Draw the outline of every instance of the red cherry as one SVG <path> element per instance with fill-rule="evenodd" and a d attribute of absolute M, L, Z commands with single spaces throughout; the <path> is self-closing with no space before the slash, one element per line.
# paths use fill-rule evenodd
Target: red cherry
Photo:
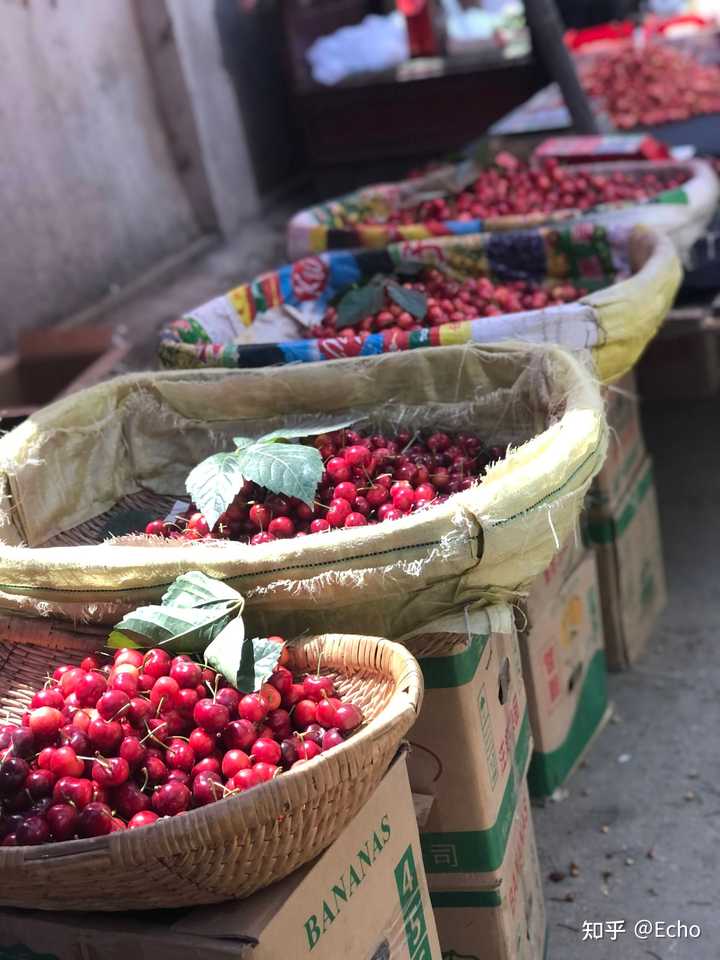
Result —
<path fill-rule="evenodd" d="M 267 724 L 270 728 L 274 737 L 281 740 L 290 737 L 292 730 L 290 714 L 284 709 L 275 709 L 270 712 L 267 717 Z"/>
<path fill-rule="evenodd" d="M 209 756 L 215 748 L 216 744 L 215 737 L 203 729 L 198 727 L 191 732 L 188 739 L 191 747 L 196 757 L 201 758 Z"/>
<path fill-rule="evenodd" d="M 99 759 L 93 763 L 91 773 L 94 780 L 102 787 L 116 787 L 128 780 L 130 769 L 128 763 L 124 758 L 118 756 Z"/>
<path fill-rule="evenodd" d="M 193 530 L 201 536 L 207 535 L 210 531 L 207 521 L 202 513 L 194 513 L 188 520 L 187 529 Z"/>
<path fill-rule="evenodd" d="M 169 743 L 166 753 L 166 763 L 169 768 L 179 769 L 188 772 L 192 769 L 196 762 L 196 758 L 193 750 L 189 743 L 183 740 L 173 739 Z"/>
<path fill-rule="evenodd" d="M 136 672 L 125 671 L 114 673 L 111 677 L 108 684 L 111 691 L 119 691 L 125 694 L 129 698 L 134 697 L 137 693 L 139 686 L 139 676 Z"/>
<path fill-rule="evenodd" d="M 134 815 L 130 820 L 128 824 L 128 829 L 134 829 L 155 823 L 159 818 L 157 814 L 149 810 L 145 810 Z"/>
<path fill-rule="evenodd" d="M 239 771 L 250 767 L 250 759 L 244 751 L 237 749 L 231 749 L 224 756 L 222 762 L 222 774 L 228 779 L 235 776 Z M 278 745 L 278 754 L 280 753 L 280 749 Z"/>
<path fill-rule="evenodd" d="M 133 697 L 129 702 L 128 709 L 124 715 L 126 719 L 136 727 L 140 727 L 144 722 L 151 717 L 154 711 L 151 703 L 146 699 L 139 697 Z"/>
<path fill-rule="evenodd" d="M 305 760 L 311 759 L 320 754 L 321 748 L 313 740 L 307 739 L 302 741 L 298 741 L 296 745 L 296 750 L 298 759 Z"/>
<path fill-rule="evenodd" d="M 105 721 L 100 716 L 90 721 L 87 731 L 87 735 L 92 747 L 107 756 L 115 752 L 119 745 L 123 737 L 123 733 L 120 723 L 116 721 Z"/>
<path fill-rule="evenodd" d="M 228 725 L 230 718 L 229 710 L 224 706 L 209 699 L 199 700 L 193 712 L 193 719 L 196 724 L 207 732 L 212 734 L 216 734 L 222 731 Z"/>
<path fill-rule="evenodd" d="M 312 521 L 310 525 L 311 533 L 318 533 L 325 532 L 331 529 L 330 523 L 325 519 L 319 518 Z"/>
<path fill-rule="evenodd" d="M 231 687 L 226 687 L 218 690 L 215 701 L 225 706 L 228 710 L 231 717 L 236 716 L 238 706 L 241 696 L 238 691 Z"/>
<path fill-rule="evenodd" d="M 92 801 L 93 797 L 93 787 L 90 779 L 71 777 L 63 777 L 56 782 L 53 791 L 53 800 L 57 803 L 71 803 L 78 809 L 82 809 L 86 804 Z"/>
<path fill-rule="evenodd" d="M 303 690 L 306 698 L 317 702 L 326 697 L 330 697 L 334 696 L 335 692 L 333 681 L 331 677 L 325 676 L 308 674 L 303 681 Z"/>
<path fill-rule="evenodd" d="M 241 719 L 247 720 L 253 723 L 259 723 L 264 719 L 268 712 L 268 705 L 264 699 L 256 694 L 248 694 L 241 699 L 238 705 L 238 714 Z"/>
<path fill-rule="evenodd" d="M 343 736 L 340 730 L 336 728 L 332 728 L 325 731 L 323 737 L 321 746 L 323 751 L 324 752 L 344 742 Z"/>
<path fill-rule="evenodd" d="M 221 772 L 221 760 L 216 756 L 208 756 L 197 762 L 190 772 L 191 779 L 194 779 L 199 773 L 210 772 L 220 774 Z"/>
<path fill-rule="evenodd" d="M 196 806 L 203 806 L 223 798 L 225 792 L 219 775 L 211 772 L 201 773 L 195 777 L 192 786 L 192 795 L 193 801 Z"/>
<path fill-rule="evenodd" d="M 125 664 L 133 666 L 139 669 L 144 665 L 145 655 L 140 650 L 132 648 L 122 648 L 115 654 L 113 662 L 115 667 Z"/>
<path fill-rule="evenodd" d="M 270 521 L 268 528 L 268 533 L 273 536 L 280 539 L 291 538 L 295 535 L 295 526 L 292 520 L 286 516 L 279 516 Z"/>
<path fill-rule="evenodd" d="M 169 710 L 172 706 L 176 696 L 180 688 L 176 680 L 169 676 L 162 676 L 157 679 L 150 693 L 150 702 L 157 708 Z"/>
<path fill-rule="evenodd" d="M 48 707 L 60 710 L 64 707 L 64 697 L 58 688 L 52 687 L 35 692 L 30 705 L 33 709 L 44 707 Z"/>
<path fill-rule="evenodd" d="M 341 701 L 333 697 L 320 700 L 317 705 L 316 716 L 317 721 L 323 728 L 334 728 L 337 724 L 336 711 Z"/>
<path fill-rule="evenodd" d="M 48 810 L 46 814 L 46 820 L 52 840 L 59 842 L 69 840 L 75 836 L 77 829 L 78 811 L 72 803 L 54 803 Z"/>
<path fill-rule="evenodd" d="M 176 659 L 172 663 L 169 676 L 181 688 L 193 688 L 202 682 L 202 669 L 200 665 L 192 661 Z"/>
<path fill-rule="evenodd" d="M 63 672 L 60 678 L 60 687 L 63 694 L 66 698 L 74 692 L 80 680 L 85 674 L 79 667 L 72 667 Z"/>
<path fill-rule="evenodd" d="M 267 507 L 262 504 L 254 504 L 249 511 L 249 520 L 254 526 L 262 530 L 266 530 L 267 529 L 272 518 L 271 512 Z"/>
<path fill-rule="evenodd" d="M 84 807 L 78 816 L 77 831 L 80 837 L 86 838 L 107 835 L 112 831 L 112 812 L 106 804 L 97 802 L 91 802 Z"/>
<path fill-rule="evenodd" d="M 48 706 L 41 706 L 31 712 L 29 720 L 29 727 L 33 734 L 46 741 L 53 738 L 64 724 L 65 720 L 62 713 L 58 709 Z"/>
<path fill-rule="evenodd" d="M 152 797 L 152 806 L 157 813 L 162 816 L 174 816 L 188 809 L 191 798 L 191 792 L 185 785 L 177 781 L 170 781 L 156 788 Z M 211 775 L 203 774 L 204 778 Z"/>
<path fill-rule="evenodd" d="M 314 700 L 304 699 L 296 704 L 292 716 L 294 724 L 300 729 L 303 729 L 311 723 L 316 722 L 316 717 L 317 705 Z"/>
<path fill-rule="evenodd" d="M 112 794 L 113 798 L 113 805 L 122 817 L 129 820 L 139 812 L 149 809 L 150 805 L 150 798 L 140 790 L 139 786 L 133 782 L 128 780 L 116 787 Z"/>
<path fill-rule="evenodd" d="M 26 778 L 24 786 L 33 800 L 51 796 L 55 780 L 54 774 L 50 770 L 36 769 L 30 771 Z"/>
<path fill-rule="evenodd" d="M 252 754 L 255 761 L 275 765 L 279 764 L 281 757 L 281 750 L 280 746 L 275 740 L 268 738 L 260 738 L 253 743 Z"/>
<path fill-rule="evenodd" d="M 147 782 L 152 785 L 161 784 L 167 780 L 168 776 L 168 770 L 166 765 L 159 757 L 152 755 L 146 756 L 145 764 L 139 773 L 144 773 L 147 778 Z"/>
<path fill-rule="evenodd" d="M 162 536 L 164 533 L 164 522 L 161 520 L 153 520 L 146 525 L 145 530 L 146 535 L 153 536 Z"/>
<path fill-rule="evenodd" d="M 83 760 L 79 759 L 73 748 L 69 746 L 65 746 L 55 749 L 50 759 L 50 771 L 56 778 L 69 777 L 80 777 L 83 773 L 85 768 Z"/>
<path fill-rule="evenodd" d="M 240 749 L 246 751 L 250 749 L 256 738 L 256 733 L 254 724 L 250 720 L 241 719 L 230 722 L 223 731 L 222 736 L 223 745 L 228 749 Z"/>
<path fill-rule="evenodd" d="M 98 672 L 89 672 L 82 675 L 78 681 L 75 690 L 80 706 L 87 707 L 94 707 L 98 699 L 107 688 L 107 683 L 104 677 Z"/>
<path fill-rule="evenodd" d="M 227 786 L 232 790 L 242 792 L 255 786 L 260 782 L 257 774 L 253 768 L 240 770 L 235 776 L 228 781 Z"/>
<path fill-rule="evenodd" d="M 49 842 L 51 837 L 50 830 L 44 817 L 34 816 L 23 821 L 18 827 L 16 833 L 17 846 L 33 845 L 37 845 Z"/>
<path fill-rule="evenodd" d="M 167 651 L 160 648 L 153 648 L 146 655 L 143 667 L 143 672 L 156 679 L 162 676 L 167 676 L 170 672 L 172 660 Z"/>
<path fill-rule="evenodd" d="M 336 710 L 337 727 L 343 732 L 350 732 L 355 729 L 362 723 L 363 719 L 362 713 L 358 707 L 351 703 L 341 703 Z"/>
<path fill-rule="evenodd" d="M 344 525 L 345 521 L 351 512 L 350 504 L 345 500 L 341 499 L 331 500 L 329 508 L 326 515 L 327 522 L 333 527 L 339 527 Z"/>
<path fill-rule="evenodd" d="M 352 504 L 357 494 L 356 485 L 350 482 L 346 481 L 338 484 L 333 493 L 333 499 L 343 499 Z"/>
<path fill-rule="evenodd" d="M 280 767 L 273 764 L 261 761 L 256 763 L 253 768 L 255 775 L 259 782 L 266 782 L 273 779 L 280 771 Z"/>
<path fill-rule="evenodd" d="M 102 694 L 97 701 L 96 709 L 101 718 L 107 721 L 116 719 L 118 720 L 127 714 L 130 700 L 127 694 L 117 689 L 113 689 Z"/>

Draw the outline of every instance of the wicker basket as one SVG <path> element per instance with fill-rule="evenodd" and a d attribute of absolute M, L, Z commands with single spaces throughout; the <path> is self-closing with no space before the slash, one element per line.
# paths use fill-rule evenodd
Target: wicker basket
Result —
<path fill-rule="evenodd" d="M 84 910 L 113 911 L 199 905 L 244 897 L 288 875 L 328 847 L 373 793 L 420 709 L 423 687 L 419 665 L 405 648 L 380 638 L 331 634 L 304 640 L 290 649 L 290 667 L 299 672 L 316 668 L 321 651 L 321 672 L 333 676 L 340 694 L 361 706 L 368 722 L 342 745 L 253 790 L 145 827 L 97 838 L 37 846 L 0 848 L 0 905 L 50 910 Z M 65 660 L 73 663 L 101 644 L 101 636 L 69 634 L 37 621 L 27 621 L 19 643 L 0 639 L 0 708 L 15 718 L 25 709 L 33 689 L 41 685 L 49 667 Z"/>

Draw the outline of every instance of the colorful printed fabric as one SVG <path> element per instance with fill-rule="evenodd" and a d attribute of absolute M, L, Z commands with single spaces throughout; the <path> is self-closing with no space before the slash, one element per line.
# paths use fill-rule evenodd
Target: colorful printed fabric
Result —
<path fill-rule="evenodd" d="M 297 339 L 274 343 L 252 343 L 253 322 L 263 313 L 281 306 L 291 308 L 310 326 L 319 322 L 327 308 L 352 286 L 364 283 L 377 274 L 393 274 L 404 261 L 421 261 L 458 278 L 484 275 L 497 282 L 521 280 L 552 285 L 565 280 L 595 291 L 628 274 L 627 228 L 607 228 L 585 222 L 560 229 L 543 228 L 503 234 L 476 234 L 460 238 L 436 238 L 404 241 L 379 250 L 341 251 L 308 256 L 262 276 L 198 307 L 165 329 L 159 351 L 164 366 L 256 366 L 317 361 L 471 342 L 491 342 L 516 336 L 535 342 L 559 342 L 576 349 L 596 343 L 596 323 L 591 307 L 581 304 L 477 319 L 409 332 L 359 334 L 353 338 Z"/>

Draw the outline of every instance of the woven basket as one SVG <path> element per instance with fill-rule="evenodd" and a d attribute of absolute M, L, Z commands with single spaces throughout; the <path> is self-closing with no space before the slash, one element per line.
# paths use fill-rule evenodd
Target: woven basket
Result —
<path fill-rule="evenodd" d="M 321 673 L 333 676 L 340 695 L 360 705 L 368 722 L 342 745 L 250 791 L 145 827 L 97 838 L 46 845 L 0 848 L 0 905 L 38 909 L 114 911 L 199 905 L 244 897 L 288 875 L 329 847 L 374 791 L 421 707 L 423 684 L 419 665 L 402 646 L 373 637 L 330 634 L 301 641 L 290 649 L 290 668 L 298 672 L 315 669 L 322 650 Z M 49 667 L 65 660 L 75 662 L 100 645 L 103 634 L 74 634 L 34 621 L 12 623 L 13 637 L 20 629 L 20 642 L 0 639 L 0 709 L 16 719 L 27 706 L 33 689 L 41 685 Z"/>

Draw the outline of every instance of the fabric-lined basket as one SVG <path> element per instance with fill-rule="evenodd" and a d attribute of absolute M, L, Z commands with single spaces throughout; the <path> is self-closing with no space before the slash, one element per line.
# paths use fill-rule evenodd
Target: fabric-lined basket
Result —
<path fill-rule="evenodd" d="M 664 191 L 644 202 L 602 205 L 585 212 L 575 209 L 564 209 L 525 215 L 501 216 L 484 220 L 476 219 L 394 225 L 384 222 L 391 212 L 413 206 L 430 195 L 451 196 L 473 181 L 482 171 L 484 163 L 476 159 L 467 159 L 458 164 L 447 164 L 415 178 L 390 183 L 375 184 L 299 212 L 288 223 L 288 252 L 291 259 L 332 249 L 379 248 L 398 241 L 506 230 L 520 230 L 544 224 L 562 224 L 581 219 L 608 225 L 644 224 L 667 232 L 683 256 L 707 226 L 717 204 L 720 185 L 709 163 L 699 160 L 683 162 L 667 161 L 620 162 L 574 165 L 573 170 L 579 173 L 598 174 L 684 171 L 690 177 L 678 188 Z"/>
<path fill-rule="evenodd" d="M 257 367 L 391 353 L 423 347 L 467 343 L 493 343 L 507 338 L 531 342 L 556 342 L 572 350 L 592 349 L 598 376 L 604 382 L 615 380 L 631 369 L 666 317 L 681 283 L 682 269 L 672 244 L 662 233 L 642 227 L 608 227 L 583 222 L 572 227 L 410 241 L 394 244 L 381 251 L 334 252 L 312 255 L 268 273 L 188 312 L 163 330 L 159 350 L 160 361 L 168 368 L 211 367 Z M 590 291 L 580 300 L 560 306 L 468 320 L 409 332 L 360 333 L 350 338 L 306 339 L 306 328 L 319 322 L 328 306 L 355 284 L 365 284 L 376 274 L 392 275 L 400 264 L 411 259 L 436 267 L 456 279 L 486 276 L 495 282 L 526 280 L 549 287 L 569 281 Z"/>
<path fill-rule="evenodd" d="M 284 877 L 328 848 L 373 793 L 420 710 L 423 691 L 422 672 L 412 655 L 402 646 L 374 637 L 335 634 L 310 638 L 289 646 L 289 668 L 297 672 L 315 670 L 321 660 L 320 673 L 332 676 L 339 693 L 363 709 L 365 724 L 341 745 L 247 792 L 144 827 L 97 838 L 36 846 L 0 848 L 0 905 L 35 909 L 113 911 L 199 905 L 244 897 Z M 107 632 L 72 632 L 45 622 L 12 618 L 2 623 L 0 646 L 0 710 L 16 721 L 30 702 L 31 690 L 41 687 L 48 671 L 63 661 L 76 662 L 101 645 Z"/>

